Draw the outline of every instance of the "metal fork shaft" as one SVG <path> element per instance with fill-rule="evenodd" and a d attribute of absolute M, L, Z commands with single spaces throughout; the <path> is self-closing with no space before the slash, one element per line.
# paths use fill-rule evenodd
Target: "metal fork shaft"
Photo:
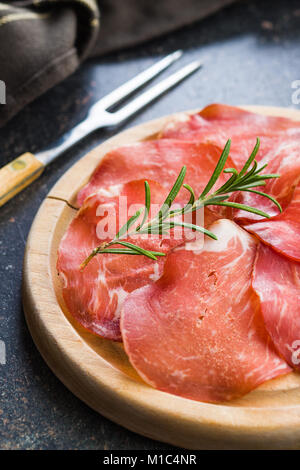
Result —
<path fill-rule="evenodd" d="M 42 151 L 35 154 L 39 161 L 40 161 L 45 165 L 47 165 L 53 161 L 62 153 L 77 143 L 92 132 L 96 130 L 104 127 L 108 127 L 115 124 L 115 120 L 113 114 L 106 112 L 104 109 L 99 115 L 97 120 L 91 119 L 88 117 L 77 125 L 67 132 L 60 138 L 47 147 Z"/>
<path fill-rule="evenodd" d="M 45 166 L 57 158 L 61 153 L 65 151 L 95 130 L 105 127 L 116 125 L 121 123 L 132 116 L 138 111 L 173 87 L 202 66 L 202 62 L 195 61 L 181 69 L 142 94 L 118 111 L 113 113 L 108 112 L 102 108 L 103 103 L 111 103 L 115 92 L 112 93 L 98 102 L 93 106 L 84 120 L 43 151 L 36 154 L 36 156 Z M 133 87 L 134 78 L 123 86 L 127 91 Z M 152 68 L 152 75 L 154 66 L 144 72 L 148 72 Z M 169 55 L 166 59 L 170 60 Z M 97 106 L 98 112 L 95 111 Z M 127 87 L 131 83 L 130 88 Z M 117 95 L 114 98 L 115 101 Z"/>
<path fill-rule="evenodd" d="M 184 79 L 202 66 L 202 63 L 198 61 L 195 61 L 181 69 L 156 85 L 132 101 L 127 105 L 120 110 L 115 113 L 113 113 L 116 125 L 120 123 L 132 116 L 137 112 L 160 96 L 164 93 L 169 90 Z"/>
<path fill-rule="evenodd" d="M 168 55 L 150 67 L 134 77 L 130 80 L 116 89 L 94 104 L 90 109 L 90 113 L 97 112 L 101 109 L 105 109 L 106 110 L 139 89 L 143 85 L 155 77 L 164 70 L 181 57 L 183 51 L 179 50 Z"/>
<path fill-rule="evenodd" d="M 179 50 L 170 54 L 113 91 L 92 105 L 85 119 L 65 134 L 55 142 L 40 152 L 36 154 L 36 158 L 45 165 L 49 164 L 56 159 L 59 155 L 97 129 L 114 125 L 122 121 L 116 118 L 116 113 L 110 113 L 106 111 L 110 106 L 114 105 L 141 87 L 181 57 L 183 51 Z"/>

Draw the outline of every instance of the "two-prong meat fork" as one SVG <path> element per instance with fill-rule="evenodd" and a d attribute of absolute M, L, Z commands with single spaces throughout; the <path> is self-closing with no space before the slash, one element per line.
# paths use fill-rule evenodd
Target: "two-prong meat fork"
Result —
<path fill-rule="evenodd" d="M 0 171 L 0 206 L 4 205 L 5 203 L 39 177 L 45 167 L 72 146 L 92 132 L 98 129 L 121 124 L 141 109 L 177 84 L 202 66 L 201 62 L 195 61 L 184 67 L 139 96 L 116 112 L 108 112 L 107 109 L 116 104 L 141 87 L 182 56 L 182 51 L 176 51 L 161 60 L 132 79 L 92 105 L 85 119 L 43 151 L 36 154 L 26 153 L 20 156 L 5 166 Z"/>

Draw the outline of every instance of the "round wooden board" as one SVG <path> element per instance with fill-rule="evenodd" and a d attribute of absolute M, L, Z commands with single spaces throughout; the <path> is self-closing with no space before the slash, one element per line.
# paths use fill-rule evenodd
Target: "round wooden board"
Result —
<path fill-rule="evenodd" d="M 173 115 L 138 126 L 117 135 L 99 146 L 75 164 L 55 185 L 41 206 L 32 226 L 27 243 L 24 265 L 23 288 L 23 300 L 26 319 L 32 336 L 40 352 L 51 369 L 72 392 L 95 410 L 124 427 L 148 437 L 190 449 L 300 449 L 300 374 L 292 373 L 285 377 L 272 380 L 240 399 L 219 405 L 196 402 L 158 391 L 145 384 L 138 376 L 129 363 L 121 344 L 102 339 L 87 332 L 71 318 L 64 305 L 55 266 L 59 242 L 76 211 L 73 207 L 78 189 L 86 182 L 103 155 L 111 148 L 145 139 L 153 138 L 167 121 L 181 116 Z M 264 114 L 278 115 L 300 120 L 300 111 L 289 109 L 262 107 L 244 107 Z"/>

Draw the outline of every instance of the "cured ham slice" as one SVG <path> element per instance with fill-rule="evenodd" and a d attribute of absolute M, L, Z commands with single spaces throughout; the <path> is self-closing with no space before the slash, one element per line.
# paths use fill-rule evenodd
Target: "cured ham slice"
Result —
<path fill-rule="evenodd" d="M 252 285 L 260 299 L 262 313 L 267 330 L 273 341 L 277 349 L 293 368 L 300 369 L 300 263 L 289 260 L 278 254 L 269 247 L 261 244 L 259 248 L 253 274 L 253 278 Z"/>
<path fill-rule="evenodd" d="M 260 165 L 268 162 L 268 166 L 265 171 L 267 173 L 273 173 L 280 174 L 280 178 L 266 180 L 266 185 L 255 189 L 258 189 L 276 198 L 285 211 L 292 199 L 295 188 L 300 180 L 300 134 L 298 141 L 292 142 L 278 143 L 278 147 L 274 146 L 275 148 L 271 151 L 261 160 Z M 272 217 L 280 214 L 278 208 L 268 199 L 254 193 L 248 192 L 242 192 L 233 196 L 231 200 L 255 207 L 259 208 L 267 213 Z M 233 216 L 235 221 L 242 224 L 246 224 L 252 221 L 257 221 L 262 220 L 262 217 L 254 214 L 247 213 L 243 211 L 234 211 Z"/>
<path fill-rule="evenodd" d="M 259 222 L 247 224 L 243 227 L 247 230 L 255 234 L 265 243 L 272 246 L 275 250 L 296 261 L 300 261 L 300 182 L 295 190 L 292 200 L 283 213 L 270 219 L 265 219 Z"/>
<path fill-rule="evenodd" d="M 199 142 L 211 142 L 223 148 L 228 138 L 232 138 L 231 155 L 232 159 L 237 168 L 241 168 L 254 146 L 257 137 L 261 137 L 261 146 L 256 159 L 260 160 L 269 152 L 274 150 L 274 138 L 281 137 L 281 144 L 288 142 L 299 141 L 300 137 L 300 123 L 287 118 L 263 115 L 250 112 L 237 107 L 221 104 L 211 104 L 198 113 L 189 116 L 183 115 L 183 119 L 178 121 L 168 123 L 159 137 L 163 138 L 196 141 Z"/>
<path fill-rule="evenodd" d="M 67 307 L 69 311 L 83 327 L 96 334 L 106 338 L 117 340 L 121 339 L 119 324 L 120 311 L 127 293 L 144 285 L 152 282 L 160 276 L 163 268 L 164 258 L 160 257 L 156 262 L 140 255 L 101 254 L 93 258 L 83 271 L 80 270 L 80 265 L 95 247 L 99 246 L 104 241 L 110 241 L 119 229 L 119 219 L 123 202 L 119 199 L 119 194 L 127 198 L 127 205 L 136 204 L 132 214 L 144 203 L 144 181 L 140 180 L 117 186 L 112 186 L 102 189 L 87 199 L 77 215 L 70 225 L 59 246 L 57 268 L 64 282 L 63 295 Z M 173 238 L 166 238 L 156 235 L 146 238 L 139 237 L 138 243 L 141 247 L 152 250 L 166 253 L 173 247 L 183 242 L 179 235 L 176 239 L 173 232 Z M 161 204 L 166 196 L 166 191 L 157 183 L 151 181 L 150 186 L 153 204 Z M 104 234 L 99 233 L 100 229 L 104 232 L 111 225 L 113 233 Z M 126 213 L 125 218 L 120 225 L 126 222 L 128 218 Z M 129 238 L 125 241 L 137 242 Z"/>
<path fill-rule="evenodd" d="M 237 169 L 241 168 L 253 149 L 257 137 L 261 138 L 260 148 L 256 158 L 261 165 L 268 163 L 265 173 L 278 173 L 282 176 L 278 179 L 268 180 L 266 185 L 259 189 L 275 197 L 285 209 L 289 203 L 295 187 L 300 179 L 300 122 L 281 117 L 267 116 L 249 112 L 236 107 L 218 104 L 214 104 L 204 108 L 201 112 L 187 117 L 185 121 L 169 123 L 160 136 L 166 138 L 189 140 L 200 142 L 210 142 L 223 147 L 228 139 L 232 139 L 230 156 Z M 234 196 L 234 201 L 259 208 L 272 216 L 279 214 L 277 207 L 269 200 L 256 194 L 244 192 Z M 242 211 L 234 211 L 233 218 L 239 223 L 247 223 L 252 220 L 261 220 L 260 216 Z"/>
<path fill-rule="evenodd" d="M 199 401 L 220 402 L 244 395 L 265 381 L 286 373 L 291 370 L 283 359 L 277 353 L 266 331 L 260 311 L 259 301 L 251 286 L 251 274 L 258 244 L 253 237 L 230 220 L 221 219 L 212 224 L 210 228 L 218 237 L 218 241 L 207 239 L 202 250 L 192 243 L 176 249 L 168 255 L 162 277 L 153 284 L 141 288 L 133 292 L 126 298 L 121 315 L 121 328 L 125 349 L 133 366 L 147 383 L 163 391 Z"/>
<path fill-rule="evenodd" d="M 110 152 L 105 156 L 96 169 L 87 185 L 79 192 L 77 201 L 79 206 L 81 206 L 85 198 L 102 187 L 123 183 L 138 179 L 149 179 L 160 182 L 166 189 L 170 189 L 174 183 L 183 165 L 187 165 L 187 170 L 185 182 L 191 185 L 196 192 L 200 192 L 205 186 L 211 176 L 214 169 L 221 154 L 222 149 L 212 144 L 202 144 L 164 139 L 166 140 L 147 141 L 118 148 Z M 228 175 L 222 175 L 217 184 L 220 186 L 228 179 Z M 229 158 L 227 165 L 232 167 L 232 163 Z"/>

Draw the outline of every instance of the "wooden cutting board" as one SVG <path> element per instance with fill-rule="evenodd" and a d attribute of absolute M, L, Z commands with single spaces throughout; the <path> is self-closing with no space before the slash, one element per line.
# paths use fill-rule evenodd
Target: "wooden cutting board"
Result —
<path fill-rule="evenodd" d="M 60 285 L 56 270 L 57 249 L 61 238 L 76 213 L 75 197 L 78 190 L 88 179 L 101 158 L 112 148 L 154 137 L 170 119 L 178 119 L 178 115 L 172 115 L 135 127 L 119 134 L 100 145 L 84 157 L 63 175 L 47 196 L 36 215 L 28 238 L 24 264 L 23 289 L 23 301 L 26 318 L 33 340 L 47 363 L 60 380 L 78 397 L 99 413 L 121 425 L 145 436 L 189 449 L 300 449 L 300 374 L 292 373 L 285 377 L 276 379 L 264 384 L 243 398 L 219 405 L 197 402 L 158 391 L 145 384 L 130 365 L 121 344 L 99 338 L 87 332 L 71 318 L 63 302 Z M 278 115 L 300 120 L 300 111 L 289 109 L 265 107 L 244 107 L 263 114 Z"/>

